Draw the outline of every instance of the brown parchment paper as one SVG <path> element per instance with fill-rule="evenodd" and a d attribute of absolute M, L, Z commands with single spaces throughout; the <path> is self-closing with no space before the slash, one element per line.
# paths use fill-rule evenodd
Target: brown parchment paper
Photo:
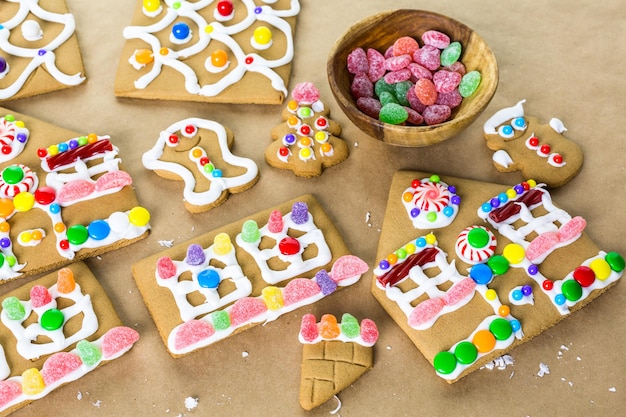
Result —
<path fill-rule="evenodd" d="M 150 100 L 115 99 L 112 87 L 123 44 L 122 30 L 130 21 L 136 2 L 117 0 L 102 2 L 66 0 L 77 19 L 77 35 L 89 81 L 76 88 L 11 102 L 9 108 L 78 132 L 89 131 L 111 135 L 134 182 L 139 201 L 151 211 L 153 231 L 144 241 L 86 261 L 109 295 L 123 323 L 139 331 L 142 337 L 130 352 L 89 375 L 14 413 L 16 417 L 38 415 L 79 416 L 328 416 L 339 404 L 334 400 L 308 413 L 297 405 L 301 347 L 296 339 L 302 314 L 347 313 L 376 320 L 381 336 L 374 349 L 375 367 L 338 396 L 342 405 L 336 416 L 536 416 L 551 415 L 594 416 L 619 415 L 626 407 L 626 359 L 624 355 L 626 287 L 622 281 L 601 297 L 533 340 L 510 351 L 515 364 L 503 370 L 480 369 L 451 386 L 432 374 L 432 367 L 370 294 L 371 272 L 341 293 L 264 326 L 258 326 L 194 354 L 173 360 L 165 349 L 132 278 L 131 264 L 164 249 L 160 241 L 180 243 L 308 192 L 314 195 L 335 223 L 351 252 L 373 265 L 393 174 L 399 170 L 414 170 L 509 185 L 524 180 L 517 174 L 497 173 L 482 135 L 482 125 L 492 113 L 526 98 L 526 112 L 545 121 L 557 116 L 568 126 L 568 136 L 582 146 L 586 159 L 579 175 L 551 196 L 566 210 L 586 218 L 588 236 L 603 249 L 625 253 L 624 222 L 625 145 L 622 122 L 624 110 L 626 57 L 619 52 L 624 32 L 623 4 L 619 1 L 592 2 L 555 0 L 550 2 L 454 1 L 301 1 L 290 90 L 298 81 L 315 82 L 334 119 L 343 125 L 342 137 L 350 146 L 350 158 L 316 178 L 304 179 L 266 165 L 262 154 L 271 141 L 271 128 L 281 122 L 282 106 L 228 105 Z M 359 19 L 393 7 L 432 10 L 458 19 L 479 33 L 492 48 L 498 60 L 500 75 L 498 90 L 485 112 L 461 135 L 431 147 L 411 149 L 386 145 L 360 133 L 339 110 L 328 88 L 325 71 L 327 55 L 336 38 Z M 166 182 L 141 166 L 141 154 L 151 147 L 161 130 L 187 116 L 213 119 L 233 129 L 236 138 L 233 153 L 254 159 L 260 167 L 259 183 L 206 213 L 191 215 L 181 206 L 179 182 Z M 198 397 L 198 406 L 190 411 L 185 408 L 185 397 Z M 0 287 L 2 294 L 26 282 L 19 280 Z M 541 362 L 548 366 L 551 374 L 537 376 Z"/>

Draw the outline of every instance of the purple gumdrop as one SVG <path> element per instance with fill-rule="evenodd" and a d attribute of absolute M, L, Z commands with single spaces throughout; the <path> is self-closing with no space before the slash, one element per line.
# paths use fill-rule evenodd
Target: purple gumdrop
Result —
<path fill-rule="evenodd" d="M 337 288 L 337 284 L 329 275 L 326 270 L 322 270 L 317 272 L 315 276 L 317 284 L 318 284 L 323 295 L 328 295 L 334 292 Z"/>
<path fill-rule="evenodd" d="M 291 214 L 291 218 L 294 223 L 300 225 L 305 224 L 308 220 L 309 217 L 308 206 L 305 202 L 297 202 L 293 204 Z"/>
<path fill-rule="evenodd" d="M 196 266 L 205 263 L 206 257 L 204 251 L 201 245 L 197 244 L 190 244 L 187 249 L 187 255 L 185 261 L 188 265 Z"/>

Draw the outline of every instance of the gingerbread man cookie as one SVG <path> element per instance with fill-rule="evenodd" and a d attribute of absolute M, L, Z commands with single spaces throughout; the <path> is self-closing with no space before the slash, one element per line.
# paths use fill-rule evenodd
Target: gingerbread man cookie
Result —
<path fill-rule="evenodd" d="M 258 179 L 258 167 L 253 160 L 237 156 L 230 152 L 233 142 L 233 132 L 216 122 L 197 118 L 189 118 L 174 123 L 161 133 L 154 147 L 145 153 L 142 158 L 143 165 L 164 178 L 184 181 L 183 196 L 187 210 L 193 213 L 206 211 L 223 203 L 230 193 L 242 192 L 253 186 Z"/>
<path fill-rule="evenodd" d="M 552 188 L 560 187 L 565 184 L 578 174 L 583 164 L 583 156 L 581 148 L 562 134 L 567 130 L 561 121 L 556 118 L 552 118 L 547 125 L 541 124 L 536 117 L 525 116 L 523 105 L 526 100 L 521 100 L 514 106 L 502 109 L 497 112 L 486 121 L 483 129 L 488 148 L 495 151 L 492 158 L 497 170 L 503 172 L 521 171 L 524 178 L 531 178 Z"/>

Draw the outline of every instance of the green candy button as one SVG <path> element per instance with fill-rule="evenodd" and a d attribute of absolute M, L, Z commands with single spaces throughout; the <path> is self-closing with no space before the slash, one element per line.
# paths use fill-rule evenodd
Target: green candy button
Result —
<path fill-rule="evenodd" d="M 490 240 L 488 232 L 484 229 L 480 227 L 477 227 L 470 230 L 467 236 L 468 241 L 470 245 L 474 248 L 483 248 L 487 246 Z"/>
<path fill-rule="evenodd" d="M 610 252 L 606 254 L 605 260 L 609 265 L 613 271 L 618 272 L 619 272 L 623 271 L 626 266 L 626 264 L 624 259 L 619 253 L 615 252 Z"/>
<path fill-rule="evenodd" d="M 581 285 L 576 281 L 572 279 L 563 282 L 561 290 L 566 299 L 570 301 L 575 301 L 579 300 L 582 296 L 583 291 Z"/>
<path fill-rule="evenodd" d="M 440 351 L 435 357 L 433 363 L 435 370 L 439 373 L 445 375 L 452 373 L 456 367 L 457 360 L 454 354 L 450 352 L 446 351 Z"/>
<path fill-rule="evenodd" d="M 2 172 L 2 178 L 6 184 L 14 185 L 20 183 L 24 177 L 24 171 L 20 167 L 16 165 L 12 165 L 5 168 Z"/>
<path fill-rule="evenodd" d="M 75 245 L 80 245 L 87 241 L 89 234 L 88 230 L 85 226 L 81 225 L 74 225 L 69 227 L 67 231 L 67 238 L 69 242 Z"/>
<path fill-rule="evenodd" d="M 458 362 L 464 365 L 472 364 L 476 359 L 478 354 L 476 346 L 472 343 L 467 341 L 463 341 L 458 344 L 455 348 L 454 354 Z"/>
<path fill-rule="evenodd" d="M 494 255 L 488 259 L 487 264 L 489 266 L 493 273 L 497 275 L 501 275 L 507 272 L 509 268 L 509 262 L 504 256 L 500 255 Z"/>
<path fill-rule="evenodd" d="M 509 338 L 512 334 L 513 330 L 510 324 L 506 319 L 502 318 L 497 318 L 492 321 L 489 327 L 489 331 L 495 336 L 496 340 L 505 340 Z"/>
<path fill-rule="evenodd" d="M 42 327 L 46 330 L 51 331 L 59 329 L 63 325 L 64 321 L 64 315 L 60 310 L 56 309 L 49 309 L 43 313 L 40 319 L 40 323 Z"/>

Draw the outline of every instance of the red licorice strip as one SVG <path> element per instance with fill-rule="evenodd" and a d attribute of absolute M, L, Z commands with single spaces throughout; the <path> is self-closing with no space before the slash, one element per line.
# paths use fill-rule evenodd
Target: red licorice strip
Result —
<path fill-rule="evenodd" d="M 422 266 L 428 263 L 433 262 L 439 250 L 434 247 L 427 248 L 420 252 L 411 255 L 402 263 L 398 265 L 376 279 L 384 286 L 393 286 L 406 277 L 413 266 Z"/>
<path fill-rule="evenodd" d="M 499 223 L 519 213 L 521 209 L 518 203 L 523 203 L 528 207 L 540 203 L 542 199 L 543 193 L 537 189 L 533 189 L 524 194 L 516 200 L 508 202 L 507 204 L 494 210 L 489 213 L 489 218 L 493 220 L 494 222 Z"/>
<path fill-rule="evenodd" d="M 98 154 L 113 150 L 113 147 L 109 140 L 103 139 L 92 143 L 69 150 L 47 158 L 46 161 L 50 170 L 53 170 L 57 168 L 74 162 L 79 159 L 86 159 Z"/>

